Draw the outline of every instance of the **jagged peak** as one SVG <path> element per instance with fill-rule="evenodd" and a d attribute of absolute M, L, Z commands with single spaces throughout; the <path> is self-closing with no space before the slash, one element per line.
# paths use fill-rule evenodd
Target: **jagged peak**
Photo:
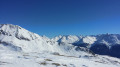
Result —
<path fill-rule="evenodd" d="M 18 33 L 20 29 L 25 30 L 25 29 L 17 25 L 9 24 L 0 24 L 0 32 L 5 32 L 3 33 L 12 34 L 10 35 Z"/>
<path fill-rule="evenodd" d="M 13 36 L 19 39 L 31 40 L 41 37 L 39 35 L 31 32 L 17 25 L 9 24 L 0 24 L 0 34 L 8 36 Z"/>
<path fill-rule="evenodd" d="M 21 29 L 25 30 L 25 29 L 17 25 L 9 24 L 0 24 L 0 31 L 6 32 L 7 33 L 11 33 L 13 34 L 20 31 L 17 30 Z M 27 31 L 27 30 L 26 29 L 26 31 Z"/>
<path fill-rule="evenodd" d="M 16 28 L 14 27 L 19 28 L 23 28 L 17 25 L 9 24 L 0 24 L 0 27 L 5 27 Z"/>

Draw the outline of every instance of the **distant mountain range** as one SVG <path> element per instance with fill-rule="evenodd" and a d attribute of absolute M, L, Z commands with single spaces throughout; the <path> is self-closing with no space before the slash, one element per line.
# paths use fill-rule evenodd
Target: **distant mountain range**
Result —
<path fill-rule="evenodd" d="M 107 55 L 120 58 L 120 34 L 102 34 L 100 35 L 83 36 L 75 36 L 71 35 L 65 36 L 58 36 L 54 38 L 52 38 L 53 42 L 54 40 L 60 43 L 68 43 L 73 45 L 87 48 L 94 52 L 95 54 L 106 55 Z"/>

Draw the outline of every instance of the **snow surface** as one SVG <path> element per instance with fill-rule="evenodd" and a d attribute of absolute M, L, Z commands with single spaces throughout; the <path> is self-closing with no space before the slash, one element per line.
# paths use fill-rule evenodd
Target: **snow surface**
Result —
<path fill-rule="evenodd" d="M 74 56 L 69 56 L 65 55 L 57 54 L 50 52 L 28 52 L 30 53 L 22 52 L 10 51 L 9 49 L 5 48 L 5 45 L 4 47 L 0 46 L 0 48 L 4 48 L 5 49 L 0 49 L 0 67 L 119 67 L 120 65 L 120 60 L 116 58 L 105 56 L 95 56 L 97 57 L 92 56 L 88 56 L 86 55 L 78 57 Z"/>

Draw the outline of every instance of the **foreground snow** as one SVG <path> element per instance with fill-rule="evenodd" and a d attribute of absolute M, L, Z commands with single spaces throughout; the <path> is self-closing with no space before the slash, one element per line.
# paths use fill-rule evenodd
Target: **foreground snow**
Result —
<path fill-rule="evenodd" d="M 2 50 L 4 49 L 0 50 L 0 67 L 119 67 L 120 65 L 120 60 L 116 58 L 105 56 L 95 56 L 97 57 L 89 56 L 85 55 L 80 57 L 73 56 L 61 55 L 57 53 L 45 52 L 38 52 L 40 53 L 35 52 L 29 53 L 19 52 L 7 50 L 5 49 L 6 50 Z"/>

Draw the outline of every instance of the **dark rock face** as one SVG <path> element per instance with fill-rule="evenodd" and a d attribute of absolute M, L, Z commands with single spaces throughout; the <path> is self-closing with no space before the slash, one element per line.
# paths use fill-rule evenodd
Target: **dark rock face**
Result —
<path fill-rule="evenodd" d="M 81 44 L 75 43 L 73 43 L 74 46 L 85 47 L 86 49 L 89 44 L 85 43 L 79 43 Z"/>
<path fill-rule="evenodd" d="M 0 40 L 0 44 L 2 44 L 4 46 L 8 47 L 8 49 L 10 49 L 14 51 L 22 51 L 22 48 L 14 45 L 6 42 L 1 42 Z"/>
<path fill-rule="evenodd" d="M 120 44 L 117 44 L 113 46 L 110 48 L 110 56 L 116 57 L 120 58 Z"/>
<path fill-rule="evenodd" d="M 120 44 L 117 44 L 113 46 L 111 46 L 111 48 L 108 47 L 104 44 L 96 44 L 89 49 L 96 54 L 104 55 L 108 55 L 114 57 L 120 58 Z"/>
<path fill-rule="evenodd" d="M 117 44 L 113 46 L 112 45 L 110 49 L 106 44 L 97 43 L 99 44 L 95 43 L 97 44 L 93 44 L 95 45 L 90 48 L 89 47 L 89 51 L 92 51 L 90 52 L 94 54 L 95 52 L 95 54 L 104 55 L 108 55 L 114 57 L 120 58 L 120 44 Z M 74 46 L 83 47 L 84 48 L 88 48 L 86 47 L 90 45 L 86 43 L 77 44 L 79 43 L 73 43 Z M 80 48 L 76 48 L 76 50 L 82 50 Z"/>
<path fill-rule="evenodd" d="M 20 39 L 18 40 L 23 40 L 30 41 L 30 39 L 26 38 L 21 36 L 21 37 L 16 36 L 16 38 Z"/>
<path fill-rule="evenodd" d="M 97 54 L 104 55 L 109 55 L 109 51 L 110 53 L 109 48 L 109 47 L 104 44 L 96 44 L 90 48 L 90 50 Z"/>

